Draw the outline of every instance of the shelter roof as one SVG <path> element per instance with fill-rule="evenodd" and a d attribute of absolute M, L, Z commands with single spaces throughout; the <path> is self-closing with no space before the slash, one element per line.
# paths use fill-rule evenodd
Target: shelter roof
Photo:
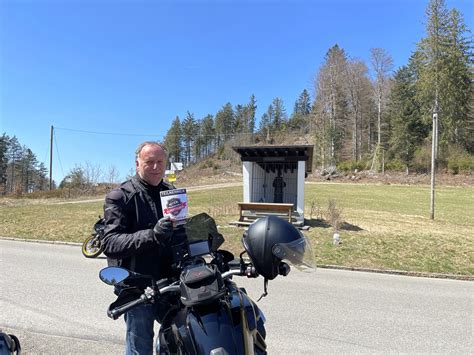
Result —
<path fill-rule="evenodd" d="M 313 151 L 314 145 L 265 145 L 267 146 L 259 145 L 252 146 L 236 146 L 231 148 L 241 156 L 241 161 L 247 161 L 261 163 L 279 163 L 277 162 L 285 163 L 301 161 L 306 161 L 306 172 L 311 172 L 312 168 Z"/>

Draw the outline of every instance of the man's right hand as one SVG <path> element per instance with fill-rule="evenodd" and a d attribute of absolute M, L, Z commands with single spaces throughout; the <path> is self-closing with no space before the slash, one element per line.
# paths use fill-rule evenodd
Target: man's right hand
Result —
<path fill-rule="evenodd" d="M 153 230 L 154 232 L 156 241 L 160 244 L 165 245 L 168 243 L 172 236 L 173 230 L 173 223 L 169 217 L 164 217 L 160 219 L 159 219 L 155 226 Z"/>

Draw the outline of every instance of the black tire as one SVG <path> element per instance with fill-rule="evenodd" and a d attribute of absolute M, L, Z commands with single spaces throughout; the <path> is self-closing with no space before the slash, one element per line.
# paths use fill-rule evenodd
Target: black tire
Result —
<path fill-rule="evenodd" d="M 102 247 L 100 241 L 95 235 L 91 235 L 83 242 L 82 247 L 82 254 L 87 258 L 94 258 L 98 256 L 102 253 Z"/>

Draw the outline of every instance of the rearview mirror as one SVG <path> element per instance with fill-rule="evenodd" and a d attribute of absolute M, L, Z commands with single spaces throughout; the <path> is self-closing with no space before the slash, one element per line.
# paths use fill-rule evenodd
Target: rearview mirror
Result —
<path fill-rule="evenodd" d="M 99 274 L 99 278 L 105 283 L 109 285 L 115 285 L 123 281 L 129 277 L 131 273 L 127 270 L 119 267 L 115 267 L 111 266 L 112 267 L 107 267 L 101 270 Z"/>

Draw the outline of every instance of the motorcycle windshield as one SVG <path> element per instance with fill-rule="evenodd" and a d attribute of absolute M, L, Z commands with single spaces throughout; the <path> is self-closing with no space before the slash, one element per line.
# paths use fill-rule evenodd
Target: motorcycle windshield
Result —
<path fill-rule="evenodd" d="M 216 224 L 214 219 L 205 213 L 201 213 L 194 216 L 190 217 L 187 221 L 183 226 L 184 227 L 188 243 L 193 243 L 201 241 L 209 241 L 211 250 L 215 251 L 224 243 L 224 239 L 222 235 L 218 232 Z"/>
<path fill-rule="evenodd" d="M 296 240 L 289 243 L 279 243 L 274 245 L 272 249 L 272 253 L 278 258 L 293 265 L 298 269 L 302 271 L 310 271 L 315 269 L 315 263 L 314 256 L 309 240 L 305 237 Z"/>

